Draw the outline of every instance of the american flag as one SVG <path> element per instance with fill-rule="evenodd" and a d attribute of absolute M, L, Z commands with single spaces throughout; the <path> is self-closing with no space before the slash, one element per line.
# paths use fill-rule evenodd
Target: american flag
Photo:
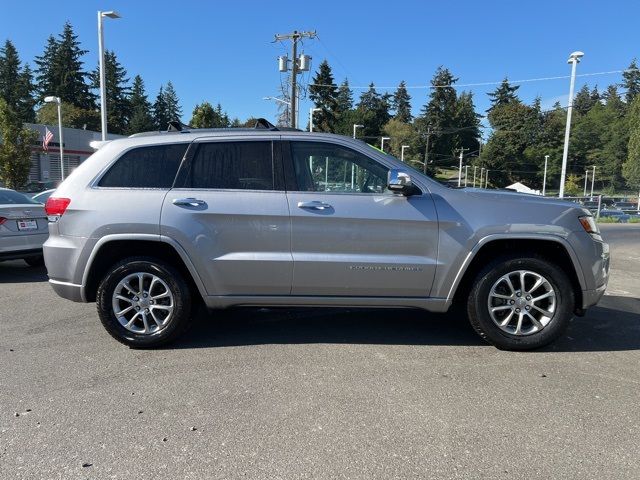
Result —
<path fill-rule="evenodd" d="M 53 135 L 51 131 L 50 132 L 46 126 L 45 129 L 45 134 L 43 137 L 42 147 L 44 151 L 48 151 L 48 145 L 51 141 L 53 139 Z"/>

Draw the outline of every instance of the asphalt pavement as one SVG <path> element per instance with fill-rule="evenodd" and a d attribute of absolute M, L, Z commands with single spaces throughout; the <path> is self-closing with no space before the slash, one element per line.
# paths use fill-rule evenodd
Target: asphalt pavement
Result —
<path fill-rule="evenodd" d="M 182 341 L 162 350 L 130 350 L 109 337 L 100 324 L 93 304 L 76 304 L 58 298 L 48 286 L 44 269 L 31 269 L 20 261 L 0 263 L 0 479 L 115 478 L 119 479 L 298 478 L 523 478 L 640 478 L 640 225 L 603 225 L 603 234 L 612 246 L 613 264 L 610 288 L 600 305 L 574 321 L 564 338 L 544 350 L 525 353 L 503 352 L 483 343 L 462 317 L 400 310 L 253 309 L 232 310 L 201 317 Z"/>

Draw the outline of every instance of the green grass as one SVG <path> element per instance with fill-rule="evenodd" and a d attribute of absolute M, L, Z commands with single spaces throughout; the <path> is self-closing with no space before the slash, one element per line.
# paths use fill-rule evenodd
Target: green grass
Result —
<path fill-rule="evenodd" d="M 640 217 L 632 217 L 629 219 L 629 223 L 640 223 Z"/>
<path fill-rule="evenodd" d="M 618 223 L 617 220 L 611 217 L 601 217 L 597 220 L 598 222 L 599 223 Z"/>

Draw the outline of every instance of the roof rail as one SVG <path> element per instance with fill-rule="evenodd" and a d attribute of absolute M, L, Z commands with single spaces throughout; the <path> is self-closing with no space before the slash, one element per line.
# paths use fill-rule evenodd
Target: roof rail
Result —
<path fill-rule="evenodd" d="M 263 118 L 257 118 L 253 127 L 238 127 L 216 128 L 195 128 L 192 126 L 185 124 L 178 120 L 170 121 L 165 131 L 140 132 L 129 136 L 132 137 L 136 137 L 154 135 L 160 135 L 164 133 L 180 133 L 203 132 L 221 131 L 234 129 L 247 131 L 252 130 L 286 131 L 303 131 L 299 129 L 287 127 L 277 127 L 267 120 Z"/>

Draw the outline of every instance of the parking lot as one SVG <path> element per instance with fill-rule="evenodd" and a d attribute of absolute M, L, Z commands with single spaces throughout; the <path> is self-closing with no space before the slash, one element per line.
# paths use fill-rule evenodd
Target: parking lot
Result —
<path fill-rule="evenodd" d="M 46 270 L 29 268 L 22 261 L 0 263 L 0 478 L 371 478 L 639 478 L 640 470 L 640 225 L 603 225 L 604 237 L 611 243 L 613 259 L 610 289 L 600 305 L 576 320 L 562 340 L 541 351 L 525 353 L 503 352 L 483 343 L 462 318 L 453 313 L 441 315 L 399 310 L 232 310 L 202 316 L 182 341 L 162 350 L 130 350 L 109 337 L 100 324 L 93 304 L 74 304 L 58 298 L 46 283 Z"/>

